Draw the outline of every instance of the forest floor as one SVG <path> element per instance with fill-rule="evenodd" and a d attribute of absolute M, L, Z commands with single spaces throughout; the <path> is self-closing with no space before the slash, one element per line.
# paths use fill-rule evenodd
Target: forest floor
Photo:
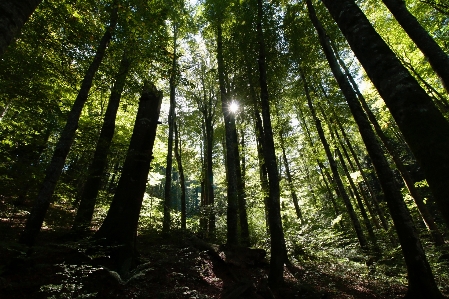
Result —
<path fill-rule="evenodd" d="M 224 258 L 219 250 L 212 252 L 207 248 L 211 245 L 200 240 L 191 234 L 176 231 L 165 237 L 157 232 L 142 232 L 137 239 L 140 265 L 125 279 L 109 269 L 109 256 L 100 250 L 89 251 L 86 241 L 68 241 L 64 238 L 69 228 L 55 225 L 62 220 L 70 217 L 69 212 L 53 207 L 49 212 L 47 223 L 40 233 L 38 242 L 31 250 L 15 243 L 24 223 L 27 214 L 22 210 L 6 211 L 4 202 L 0 201 L 0 298 L 156 298 L 160 299 L 183 298 L 221 298 L 225 299 L 252 298 L 402 298 L 406 291 L 406 286 L 349 271 L 341 271 L 336 264 L 328 263 L 322 264 L 312 259 L 284 269 L 284 284 L 277 290 L 270 290 L 267 286 L 267 278 L 270 264 L 264 259 L 248 260 L 246 256 L 237 258 L 233 260 Z"/>

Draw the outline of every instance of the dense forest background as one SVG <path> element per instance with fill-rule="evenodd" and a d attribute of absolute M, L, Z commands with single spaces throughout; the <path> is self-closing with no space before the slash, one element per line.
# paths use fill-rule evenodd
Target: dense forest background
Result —
<path fill-rule="evenodd" d="M 167 240 L 187 238 L 202 250 L 231 255 L 250 247 L 267 251 L 266 277 L 260 279 L 270 288 L 260 298 L 291 298 L 278 290 L 289 281 L 287 267 L 295 277 L 295 267 L 312 266 L 362 281 L 377 282 L 378 296 L 365 298 L 391 298 L 405 295 L 409 298 L 442 298 L 449 293 L 449 247 L 447 240 L 449 225 L 449 5 L 443 0 L 323 1 L 206 0 L 202 1 L 169 0 L 48 0 L 27 2 L 26 9 L 7 0 L 0 7 L 0 186 L 2 253 L 3 294 L 13 297 L 11 268 L 32 267 L 22 261 L 32 259 L 40 247 L 56 242 L 92 256 L 110 257 L 107 267 L 123 279 L 132 277 L 141 263 L 136 242 L 146 236 L 160 245 Z M 71 289 L 60 281 L 59 294 L 47 284 L 33 287 L 52 298 L 85 298 L 82 288 Z M 247 287 L 221 298 L 257 298 Z M 159 298 L 210 298 L 188 292 Z M 299 292 L 304 295 L 312 290 L 303 287 Z M 391 286 L 399 289 L 388 297 Z"/>

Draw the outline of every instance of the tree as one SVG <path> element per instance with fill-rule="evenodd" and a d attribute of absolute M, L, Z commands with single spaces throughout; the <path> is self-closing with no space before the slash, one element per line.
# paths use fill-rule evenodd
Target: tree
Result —
<path fill-rule="evenodd" d="M 46 175 L 32 210 L 28 218 L 25 228 L 20 237 L 20 242 L 29 246 L 33 245 L 36 237 L 39 232 L 41 227 L 57 182 L 60 176 L 67 156 L 74 139 L 82 109 L 87 100 L 94 76 L 100 65 L 105 53 L 107 47 L 117 23 L 118 13 L 118 5 L 114 2 L 111 13 L 110 23 L 103 36 L 96 51 L 95 56 L 84 77 L 81 87 L 70 112 L 67 122 L 60 136 L 51 161 L 46 171 Z"/>
<path fill-rule="evenodd" d="M 182 229 L 186 229 L 186 190 L 185 177 L 183 168 L 182 163 L 182 153 L 181 136 L 180 136 L 177 123 L 175 121 L 174 131 L 175 145 L 174 152 L 177 163 L 179 173 L 181 189 L 181 227 Z"/>
<path fill-rule="evenodd" d="M 114 133 L 117 112 L 127 76 L 131 66 L 131 61 L 125 50 L 121 60 L 119 69 L 116 75 L 116 79 L 113 87 L 110 96 L 104 119 L 103 125 L 101 129 L 94 155 L 94 157 L 88 170 L 88 176 L 80 198 L 80 202 L 74 222 L 73 227 L 74 231 L 79 231 L 87 229 L 90 225 L 93 215 L 98 193 L 101 186 L 101 182 L 107 162 L 107 158 Z"/>
<path fill-rule="evenodd" d="M 428 183 L 433 193 L 445 222 L 449 227 L 449 206 L 447 202 L 449 195 L 449 154 L 449 124 L 433 103 L 431 99 L 410 74 L 374 29 L 363 13 L 352 0 L 341 0 L 335 1 L 325 0 L 323 1 L 345 37 L 354 53 L 364 68 L 374 85 L 385 102 L 415 157 L 423 169 Z"/>
<path fill-rule="evenodd" d="M 162 93 L 156 89 L 156 87 L 150 83 L 145 83 L 139 103 L 139 106 L 130 143 L 118 185 L 106 217 L 103 223 L 95 235 L 95 239 L 105 239 L 106 244 L 111 245 L 118 246 L 116 259 L 118 272 L 122 275 L 127 274 L 135 262 L 134 241 L 136 236 L 139 216 L 146 187 L 151 162 L 153 158 L 153 147 L 156 136 L 156 132 L 162 99 Z"/>
<path fill-rule="evenodd" d="M 320 121 L 315 111 L 309 91 L 309 88 L 304 73 L 301 74 L 301 75 L 304 86 L 305 94 L 307 98 L 307 102 L 315 124 L 315 126 L 322 144 L 325 150 L 328 161 L 333 175 L 333 179 L 337 186 L 339 196 L 341 196 L 345 205 L 358 239 L 360 245 L 363 249 L 367 248 L 367 241 L 365 237 L 359 220 L 356 214 L 349 197 L 345 189 L 341 178 L 338 171 L 337 164 L 332 154 L 330 146 L 326 138 Z"/>
<path fill-rule="evenodd" d="M 283 267 L 284 263 L 288 262 L 286 254 L 286 250 L 283 230 L 280 212 L 280 191 L 276 157 L 270 113 L 270 105 L 267 78 L 265 44 L 262 26 L 263 14 L 263 4 L 262 0 L 257 0 L 257 21 L 256 25 L 257 29 L 258 51 L 259 56 L 258 58 L 260 89 L 261 107 L 263 124 L 264 138 L 262 147 L 267 170 L 269 191 L 268 210 L 268 214 L 271 242 L 271 249 L 270 270 L 268 280 L 269 285 L 274 288 L 278 288 L 283 281 Z"/>
<path fill-rule="evenodd" d="M 309 15 L 318 33 L 321 44 L 333 73 L 345 97 L 354 118 L 358 126 L 361 135 L 373 164 L 378 177 L 388 205 L 396 230 L 407 267 L 409 287 L 407 297 L 414 298 L 421 298 L 430 294 L 435 298 L 443 297 L 438 289 L 418 235 L 415 228 L 410 214 L 404 202 L 400 190 L 395 182 L 395 178 L 393 173 L 376 138 L 375 134 L 359 102 L 355 93 L 346 76 L 342 72 L 330 45 L 326 38 L 326 34 L 317 17 L 313 6 L 310 0 L 306 0 L 309 11 Z"/>
<path fill-rule="evenodd" d="M 42 1 L 43 0 L 31 0 L 19 1 L 9 0 L 5 0 L 0 3 L 0 57 L 2 57 L 8 46 L 19 33 L 22 27 L 31 15 Z"/>
<path fill-rule="evenodd" d="M 416 18 L 408 11 L 404 0 L 382 0 L 384 3 L 392 13 L 402 27 L 423 53 L 428 60 L 430 64 L 440 78 L 445 89 L 449 94 L 449 57 L 441 48 L 424 28 L 420 24 Z"/>
<path fill-rule="evenodd" d="M 171 197 L 172 168 L 173 152 L 173 134 L 175 122 L 176 90 L 178 72 L 177 67 L 177 47 L 178 25 L 176 20 L 173 25 L 173 51 L 172 66 L 170 76 L 170 103 L 168 119 L 169 130 L 168 137 L 168 149 L 167 158 L 166 173 L 165 182 L 164 205 L 163 231 L 167 233 L 170 229 L 171 220 L 170 219 Z"/>

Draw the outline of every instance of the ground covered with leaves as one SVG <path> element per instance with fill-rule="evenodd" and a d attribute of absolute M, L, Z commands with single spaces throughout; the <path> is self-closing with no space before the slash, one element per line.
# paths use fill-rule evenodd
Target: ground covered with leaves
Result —
<path fill-rule="evenodd" d="M 39 236 L 37 244 L 31 249 L 18 245 L 15 241 L 24 223 L 27 214 L 19 210 L 5 212 L 3 204 L 0 225 L 0 298 L 183 298 L 367 298 L 399 298 L 405 295 L 406 289 L 404 271 L 392 260 L 390 265 L 379 263 L 377 268 L 364 257 L 354 255 L 339 259 L 318 251 L 294 249 L 291 257 L 293 264 L 285 267 L 284 276 L 285 283 L 277 290 L 271 290 L 267 285 L 269 266 L 268 260 L 258 255 L 261 251 L 249 251 L 241 250 L 232 254 L 221 246 L 205 242 L 191 233 L 175 231 L 165 237 L 156 231 L 145 231 L 140 233 L 137 239 L 139 265 L 126 277 L 122 277 L 110 269 L 111 263 L 107 248 L 102 248 L 88 240 L 67 240 L 68 227 L 57 226 L 58 220 L 66 217 L 65 212 L 54 207 L 50 212 L 50 219 Z M 449 287 L 442 290 L 449 294 Z M 345 254 L 353 251 L 346 249 Z"/>

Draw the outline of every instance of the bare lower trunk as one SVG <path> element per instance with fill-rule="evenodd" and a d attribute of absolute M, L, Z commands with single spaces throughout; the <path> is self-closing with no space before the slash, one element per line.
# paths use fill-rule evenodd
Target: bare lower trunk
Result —
<path fill-rule="evenodd" d="M 184 172 L 182 164 L 181 151 L 181 139 L 179 135 L 177 124 L 175 121 L 174 131 L 175 137 L 175 157 L 177 162 L 179 175 L 180 179 L 181 193 L 181 227 L 182 229 L 186 229 L 186 189 Z"/>
<path fill-rule="evenodd" d="M 134 249 L 134 239 L 137 233 L 138 221 L 145 191 L 150 164 L 153 158 L 153 147 L 155 139 L 162 98 L 162 94 L 151 84 L 146 83 L 144 87 L 140 101 L 132 136 L 120 179 L 108 213 L 103 223 L 95 236 L 98 239 L 105 239 L 106 244 L 117 246 L 116 266 L 120 274 L 127 274 L 135 262 Z"/>

